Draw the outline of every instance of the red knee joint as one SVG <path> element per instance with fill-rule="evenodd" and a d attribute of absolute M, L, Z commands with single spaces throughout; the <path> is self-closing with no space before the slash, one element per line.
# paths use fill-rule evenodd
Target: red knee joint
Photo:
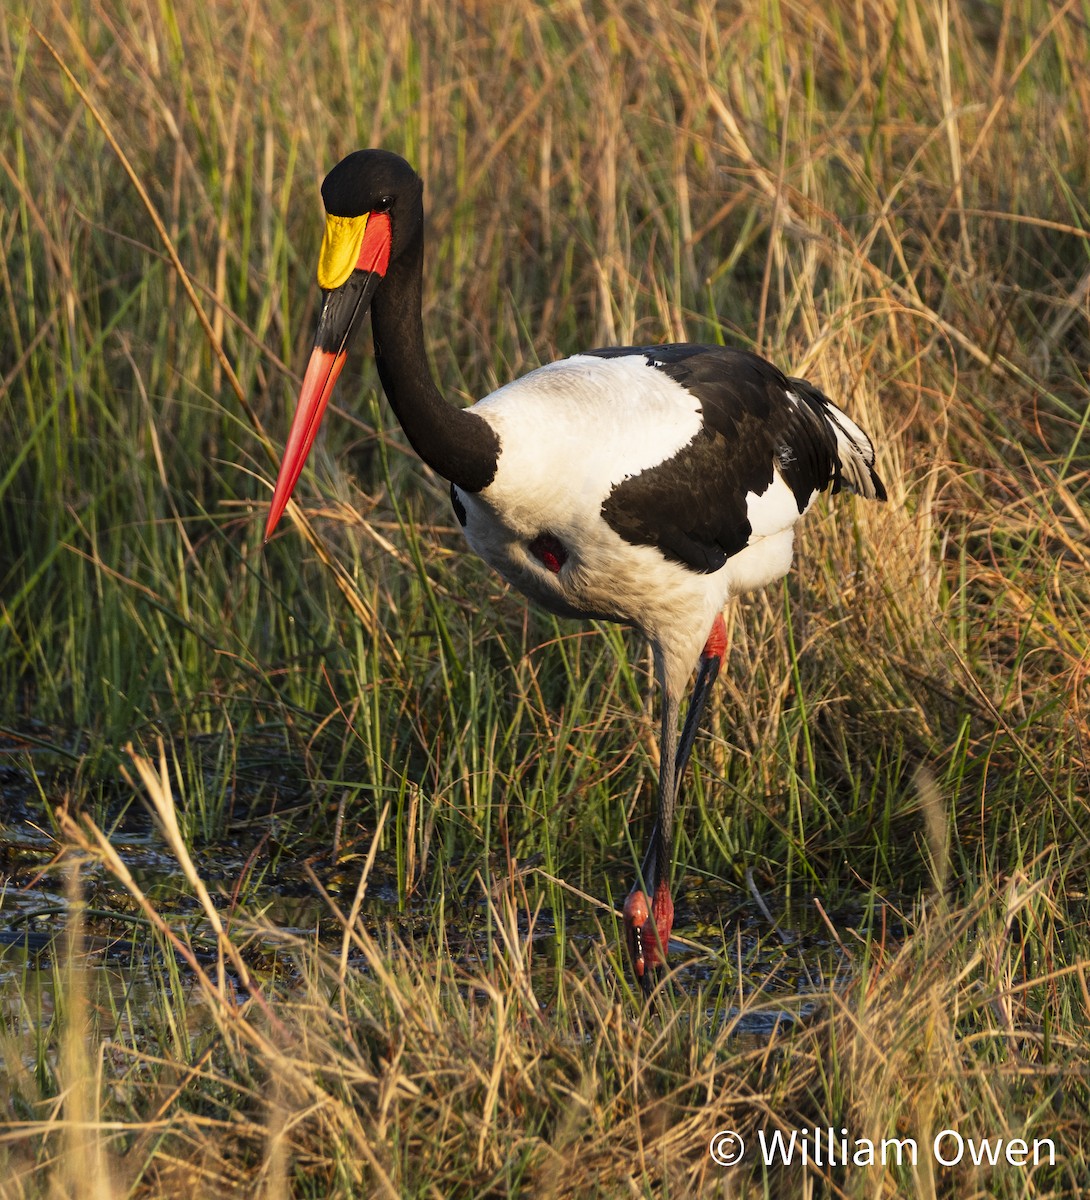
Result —
<path fill-rule="evenodd" d="M 715 658 L 722 659 L 726 650 L 727 642 L 727 632 L 723 614 L 719 613 L 716 617 L 708 636 L 702 653 L 705 658 Z"/>

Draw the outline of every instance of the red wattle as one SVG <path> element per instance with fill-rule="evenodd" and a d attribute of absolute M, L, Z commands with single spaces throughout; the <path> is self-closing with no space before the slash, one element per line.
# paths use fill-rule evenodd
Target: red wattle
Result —
<path fill-rule="evenodd" d="M 356 269 L 385 276 L 388 269 L 391 252 L 392 238 L 392 230 L 389 215 L 385 213 L 371 213 L 368 217 L 363 239 L 356 265 Z"/>

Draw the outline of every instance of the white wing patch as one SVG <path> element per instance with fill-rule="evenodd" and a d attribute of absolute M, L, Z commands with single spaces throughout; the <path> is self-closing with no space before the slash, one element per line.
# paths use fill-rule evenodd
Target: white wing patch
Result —
<path fill-rule="evenodd" d="M 762 494 L 746 493 L 747 516 L 752 530 L 751 540 L 772 536 L 794 526 L 802 516 L 795 495 L 778 470 L 774 470 L 773 478 L 767 489 Z M 811 494 L 811 496 L 803 512 L 807 511 L 817 492 Z"/>
<path fill-rule="evenodd" d="M 649 366 L 642 354 L 608 359 L 582 354 L 541 367 L 489 395 L 471 407 L 494 427 L 502 443 L 497 477 L 487 490 L 507 519 L 523 523 L 527 532 L 546 527 L 556 528 L 557 516 L 599 522 L 601 505 L 616 484 L 667 461 L 694 439 L 702 428 L 702 411 L 698 400 L 663 373 Z"/>

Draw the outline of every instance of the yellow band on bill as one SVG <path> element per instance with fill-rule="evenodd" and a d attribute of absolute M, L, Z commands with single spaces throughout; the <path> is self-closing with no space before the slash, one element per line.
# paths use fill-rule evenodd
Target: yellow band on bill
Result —
<path fill-rule="evenodd" d="M 355 267 L 359 257 L 369 213 L 358 216 L 348 217 L 327 215 L 317 271 L 317 282 L 323 290 L 333 290 L 345 283 Z"/>

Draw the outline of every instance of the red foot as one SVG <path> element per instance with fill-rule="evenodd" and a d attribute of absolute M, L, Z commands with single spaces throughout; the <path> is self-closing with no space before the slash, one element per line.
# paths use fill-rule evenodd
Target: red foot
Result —
<path fill-rule="evenodd" d="M 673 922 L 674 908 L 669 886 L 663 881 L 656 888 L 654 901 L 649 910 L 646 893 L 635 887 L 624 903 L 624 921 L 626 938 L 636 978 L 642 981 L 646 970 L 665 963 L 668 944 Z"/>

